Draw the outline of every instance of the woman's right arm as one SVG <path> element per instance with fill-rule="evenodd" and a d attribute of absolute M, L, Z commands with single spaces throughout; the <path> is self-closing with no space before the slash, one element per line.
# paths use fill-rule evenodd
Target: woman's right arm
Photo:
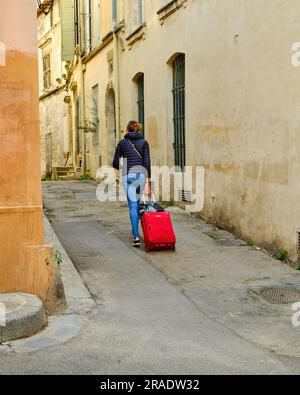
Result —
<path fill-rule="evenodd" d="M 120 160 L 122 156 L 122 150 L 121 143 L 119 143 L 116 149 L 114 158 L 113 162 L 113 166 L 116 170 L 120 170 Z"/>
<path fill-rule="evenodd" d="M 149 143 L 146 141 L 143 148 L 143 165 L 146 170 L 147 170 L 148 174 L 148 179 L 151 179 L 151 157 Z"/>
<path fill-rule="evenodd" d="M 147 170 L 148 176 L 146 180 L 145 190 L 144 190 L 143 194 L 148 195 L 150 195 L 152 191 L 151 190 L 151 157 L 149 143 L 146 141 L 143 148 L 143 164 L 145 169 Z"/>

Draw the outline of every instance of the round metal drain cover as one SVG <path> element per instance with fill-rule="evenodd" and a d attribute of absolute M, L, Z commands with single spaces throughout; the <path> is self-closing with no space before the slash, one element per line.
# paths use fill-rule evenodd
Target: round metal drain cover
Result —
<path fill-rule="evenodd" d="M 286 304 L 291 303 L 300 302 L 300 292 L 290 289 L 281 288 L 277 288 L 273 287 L 274 288 L 267 288 L 260 290 L 259 294 L 266 300 L 271 303 L 276 304 Z"/>

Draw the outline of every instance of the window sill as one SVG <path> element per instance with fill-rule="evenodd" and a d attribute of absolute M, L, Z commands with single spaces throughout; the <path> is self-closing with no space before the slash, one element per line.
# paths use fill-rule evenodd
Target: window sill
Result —
<path fill-rule="evenodd" d="M 46 90 L 45 88 L 40 94 L 39 100 L 44 100 L 63 91 L 66 87 L 66 85 L 64 85 L 57 87 L 53 87 Z"/>
<path fill-rule="evenodd" d="M 131 34 L 126 38 L 127 43 L 129 47 L 129 49 L 138 41 L 144 39 L 145 39 L 146 31 L 146 25 L 145 23 L 140 26 Z"/>
<path fill-rule="evenodd" d="M 162 24 L 163 24 L 165 20 L 179 9 L 183 7 L 186 8 L 187 4 L 187 0 L 172 0 L 166 5 L 157 12 L 157 14 L 161 23 Z"/>
<path fill-rule="evenodd" d="M 108 33 L 96 47 L 89 52 L 82 54 L 82 56 L 81 56 L 83 64 L 87 63 L 90 60 L 96 55 L 109 44 L 112 42 L 113 38 L 113 33 L 112 31 Z"/>

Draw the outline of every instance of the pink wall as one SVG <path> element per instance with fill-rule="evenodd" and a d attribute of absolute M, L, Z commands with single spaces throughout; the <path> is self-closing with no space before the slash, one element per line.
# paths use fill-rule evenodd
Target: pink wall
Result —
<path fill-rule="evenodd" d="M 5 43 L 7 49 L 16 49 L 28 53 L 35 53 L 37 45 L 36 32 L 36 14 L 37 8 L 35 0 L 0 0 L 0 41 Z"/>
<path fill-rule="evenodd" d="M 23 265 L 24 251 L 25 246 L 40 246 L 44 243 L 40 171 L 40 148 L 38 98 L 37 36 L 36 29 L 36 4 L 34 0 L 0 0 L 0 42 L 4 43 L 6 49 L 5 64 L 0 62 L 0 139 L 1 143 L 0 164 L 0 292 L 16 291 L 24 274 L 20 269 Z"/>

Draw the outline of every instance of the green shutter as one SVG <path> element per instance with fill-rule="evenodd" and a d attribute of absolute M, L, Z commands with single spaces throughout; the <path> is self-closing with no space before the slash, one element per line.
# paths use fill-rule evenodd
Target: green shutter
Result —
<path fill-rule="evenodd" d="M 61 15 L 62 37 L 62 61 L 69 61 L 73 60 L 74 55 L 75 37 L 75 32 L 74 9 L 74 0 L 61 0 Z"/>
<path fill-rule="evenodd" d="M 92 4 L 93 8 L 92 15 L 92 28 L 93 44 L 93 48 L 95 48 L 100 42 L 100 0 L 93 0 Z"/>

